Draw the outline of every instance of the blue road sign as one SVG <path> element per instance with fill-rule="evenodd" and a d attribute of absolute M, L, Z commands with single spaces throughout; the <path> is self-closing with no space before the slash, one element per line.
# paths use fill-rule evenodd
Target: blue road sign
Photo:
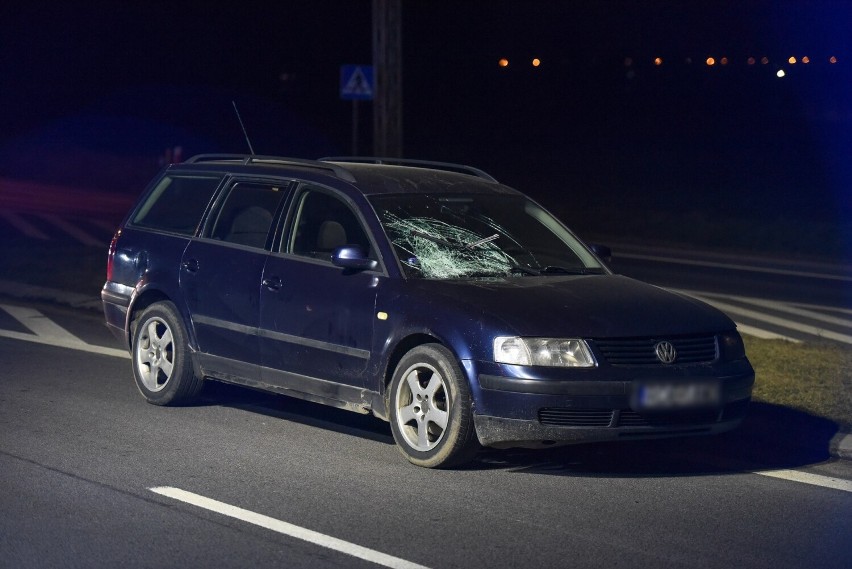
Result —
<path fill-rule="evenodd" d="M 373 100 L 373 95 L 374 79 L 373 66 L 367 65 L 341 65 L 340 96 L 342 100 Z"/>

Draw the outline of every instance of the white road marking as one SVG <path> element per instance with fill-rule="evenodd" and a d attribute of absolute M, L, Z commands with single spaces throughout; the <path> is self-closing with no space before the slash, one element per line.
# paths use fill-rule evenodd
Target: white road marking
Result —
<path fill-rule="evenodd" d="M 741 333 L 761 339 L 782 340 L 794 343 L 801 343 L 799 340 L 780 334 L 737 322 L 736 323 L 737 328 Z"/>
<path fill-rule="evenodd" d="M 24 218 L 17 214 L 12 212 L 0 211 L 0 216 L 16 229 L 22 233 L 27 237 L 43 240 L 49 240 L 48 236 L 38 228 L 24 219 Z"/>
<path fill-rule="evenodd" d="M 26 307 L 7 305 L 0 305 L 2 309 L 35 334 L 45 339 L 53 339 L 68 344 L 85 344 L 84 342 L 48 318 L 43 314 L 37 310 Z"/>
<path fill-rule="evenodd" d="M 814 311 L 820 309 L 826 311 L 830 311 L 835 310 L 831 307 L 811 305 L 807 309 L 801 306 L 796 306 L 783 302 L 731 295 L 723 295 L 712 293 L 706 293 L 687 291 L 680 291 L 689 294 L 700 295 L 706 297 L 720 299 L 728 299 L 749 304 L 755 306 L 806 318 L 835 325 L 852 328 L 852 319 L 841 318 Z"/>
<path fill-rule="evenodd" d="M 831 280 L 837 280 L 847 282 L 852 282 L 852 277 L 842 275 L 785 269 L 779 269 L 768 267 L 762 267 L 751 265 L 744 265 L 706 261 L 700 261 L 684 259 L 679 259 L 661 256 L 634 254 L 622 253 L 618 253 L 617 257 L 640 260 L 646 260 L 671 264 L 679 264 L 691 266 L 697 266 L 728 269 L 751 272 L 792 276 Z"/>
<path fill-rule="evenodd" d="M 33 333 L 31 334 L 7 330 L 0 330 L 0 337 L 8 338 L 59 347 L 129 359 L 130 355 L 127 351 L 89 344 L 78 338 L 36 310 L 23 307 L 7 305 L 0 305 L 0 309 L 5 311 Z"/>
<path fill-rule="evenodd" d="M 852 344 L 852 336 L 813 326 L 786 319 L 781 318 L 710 299 L 701 299 L 730 315 L 736 315 L 757 320 L 782 327 L 816 336 L 820 338 L 825 338 L 848 344 Z"/>
<path fill-rule="evenodd" d="M 85 221 L 111 234 L 115 232 L 118 227 L 117 224 L 101 219 L 90 218 Z"/>
<path fill-rule="evenodd" d="M 819 486 L 848 492 L 852 492 L 852 481 L 838 478 L 819 475 L 793 470 L 772 470 L 770 471 L 755 471 L 754 473 L 759 475 L 787 480 L 807 484 Z"/>
<path fill-rule="evenodd" d="M 200 495 L 172 487 L 156 487 L 149 490 L 160 495 L 167 497 L 236 519 L 329 549 L 330 549 L 383 566 L 396 569 L 429 569 L 424 566 L 339 539 L 283 521 L 234 506 Z"/>
<path fill-rule="evenodd" d="M 852 344 L 852 335 L 845 334 L 783 318 L 763 313 L 717 300 L 713 297 L 720 295 L 691 291 L 672 289 L 671 290 L 697 298 L 721 310 L 733 318 L 737 316 L 749 318 L 811 335 L 821 338 L 829 339 L 848 344 Z M 727 296 L 741 302 L 753 304 L 760 307 L 777 309 L 776 303 L 743 297 Z M 815 318 L 823 315 L 817 315 L 807 312 L 809 318 L 824 321 L 824 318 Z M 789 313 L 804 312 L 788 306 L 785 311 Z M 837 319 L 842 323 L 847 321 Z M 831 307 L 822 307 L 827 310 Z"/>
<path fill-rule="evenodd" d="M 104 240 L 97 239 L 86 232 L 56 215 L 48 214 L 38 214 L 39 216 L 60 229 L 78 241 L 85 245 L 94 246 L 105 246 Z"/>

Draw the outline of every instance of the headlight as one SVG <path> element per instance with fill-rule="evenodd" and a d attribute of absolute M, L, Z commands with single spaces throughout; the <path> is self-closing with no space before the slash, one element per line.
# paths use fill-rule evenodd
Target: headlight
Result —
<path fill-rule="evenodd" d="M 594 367 L 596 363 L 586 342 L 581 339 L 541 338 L 496 337 L 493 344 L 494 362 L 527 366 L 588 367 Z"/>
<path fill-rule="evenodd" d="M 723 361 L 733 361 L 745 358 L 745 348 L 739 332 L 733 331 L 726 333 L 720 334 L 719 338 L 720 344 L 720 359 Z"/>

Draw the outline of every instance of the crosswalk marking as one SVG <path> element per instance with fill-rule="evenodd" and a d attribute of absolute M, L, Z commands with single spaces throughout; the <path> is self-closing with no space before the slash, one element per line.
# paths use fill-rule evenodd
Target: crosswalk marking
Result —
<path fill-rule="evenodd" d="M 60 217 L 52 214 L 40 214 L 37 215 L 63 231 L 78 241 L 86 245 L 93 246 L 104 246 L 103 240 L 97 239 L 75 225 Z"/>
<path fill-rule="evenodd" d="M 89 218 L 70 218 L 51 213 L 23 212 L 12 210 L 1 210 L 0 215 L 0 224 L 6 232 L 11 231 L 27 238 L 42 241 L 47 241 L 59 238 L 57 230 L 77 242 L 87 246 L 105 248 L 118 225 L 105 219 Z"/>
<path fill-rule="evenodd" d="M 786 303 L 755 298 L 730 295 L 725 295 L 696 291 L 671 289 L 677 292 L 691 296 L 723 311 L 735 320 L 743 318 L 797 333 L 822 339 L 828 339 L 847 344 L 852 344 L 852 335 L 850 334 L 810 324 L 805 321 L 829 324 L 845 330 L 852 329 L 852 320 L 836 316 L 831 316 L 830 313 L 847 314 L 846 310 L 842 308 L 794 303 Z M 738 328 L 744 333 L 762 338 L 794 339 L 781 333 L 737 322 Z M 767 313 L 762 309 L 797 317 L 801 320 L 794 320 Z M 720 299 L 730 300 L 730 303 Z"/>
<path fill-rule="evenodd" d="M 814 310 L 815 307 L 809 308 L 799 307 L 786 303 L 761 299 L 744 297 L 732 295 L 721 295 L 702 293 L 704 296 L 712 298 L 725 298 L 746 303 L 755 306 L 769 309 L 775 311 L 804 317 L 808 319 L 827 323 L 845 327 L 852 327 L 852 319 L 841 318 L 823 314 Z"/>
<path fill-rule="evenodd" d="M 127 359 L 130 357 L 127 351 L 89 344 L 72 334 L 54 322 L 37 310 L 31 308 L 2 304 L 0 308 L 29 330 L 32 333 L 24 333 L 0 329 L 0 337 L 4 337 L 14 339 L 83 351 Z"/>
<path fill-rule="evenodd" d="M 782 340 L 794 343 L 800 343 L 800 340 L 777 333 L 765 330 L 739 322 L 735 322 L 739 331 L 744 334 L 762 339 L 777 340 Z"/>
<path fill-rule="evenodd" d="M 49 238 L 45 233 L 16 213 L 7 211 L 0 211 L 0 216 L 3 219 L 13 227 L 28 237 L 43 240 L 48 240 Z"/>

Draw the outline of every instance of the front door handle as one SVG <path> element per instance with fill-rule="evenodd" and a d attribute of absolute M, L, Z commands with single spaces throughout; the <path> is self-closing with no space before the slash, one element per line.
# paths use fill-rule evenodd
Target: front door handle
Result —
<path fill-rule="evenodd" d="M 199 264 L 197 260 L 193 258 L 185 261 L 181 263 L 181 267 L 185 270 L 191 273 L 197 272 L 199 268 Z"/>
<path fill-rule="evenodd" d="M 264 278 L 261 284 L 269 290 L 274 292 L 280 290 L 283 285 L 282 280 L 278 277 L 273 277 L 269 278 Z"/>

